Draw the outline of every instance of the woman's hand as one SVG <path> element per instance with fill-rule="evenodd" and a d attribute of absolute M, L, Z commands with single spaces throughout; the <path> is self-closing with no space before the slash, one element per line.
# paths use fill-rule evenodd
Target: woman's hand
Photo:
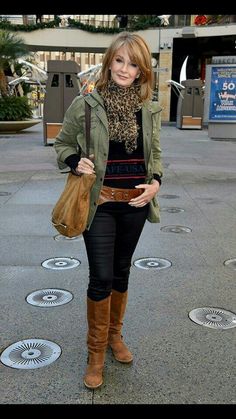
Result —
<path fill-rule="evenodd" d="M 84 173 L 88 174 L 92 174 L 95 173 L 94 168 L 94 164 L 92 160 L 94 157 L 94 155 L 92 153 L 89 157 L 89 159 L 85 157 L 82 157 L 79 161 L 77 166 L 75 170 L 78 175 L 84 174 Z"/>
<path fill-rule="evenodd" d="M 151 184 L 140 184 L 135 187 L 138 188 L 144 189 L 144 192 L 140 195 L 138 197 L 134 198 L 129 201 L 129 205 L 137 207 L 142 207 L 149 203 L 158 192 L 160 187 L 160 185 L 158 181 L 154 179 L 153 179 Z"/>

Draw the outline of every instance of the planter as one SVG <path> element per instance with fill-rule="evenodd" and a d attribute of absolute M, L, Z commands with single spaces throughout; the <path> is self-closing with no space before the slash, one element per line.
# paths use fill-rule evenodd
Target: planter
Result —
<path fill-rule="evenodd" d="M 16 133 L 22 130 L 24 130 L 33 126 L 43 121 L 40 119 L 29 119 L 31 120 L 17 121 L 0 121 L 0 134 L 6 133 L 8 134 L 12 133 Z"/>

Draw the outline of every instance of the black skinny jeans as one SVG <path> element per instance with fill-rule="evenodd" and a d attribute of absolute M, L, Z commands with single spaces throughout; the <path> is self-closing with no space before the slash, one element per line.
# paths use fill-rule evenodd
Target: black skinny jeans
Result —
<path fill-rule="evenodd" d="M 131 207 L 126 203 L 107 203 L 99 206 L 89 230 L 85 230 L 83 234 L 88 258 L 89 268 L 89 281 L 87 295 L 91 300 L 98 301 L 104 299 L 110 295 L 112 289 L 121 292 L 125 292 L 128 288 L 128 283 L 132 257 L 145 223 L 147 217 L 148 205 L 138 209 Z"/>

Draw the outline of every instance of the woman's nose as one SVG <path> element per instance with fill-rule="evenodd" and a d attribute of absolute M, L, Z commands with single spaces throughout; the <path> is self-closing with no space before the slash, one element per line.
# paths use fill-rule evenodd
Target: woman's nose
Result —
<path fill-rule="evenodd" d="M 123 71 L 127 71 L 128 67 L 128 64 L 127 63 L 123 63 L 122 69 Z"/>

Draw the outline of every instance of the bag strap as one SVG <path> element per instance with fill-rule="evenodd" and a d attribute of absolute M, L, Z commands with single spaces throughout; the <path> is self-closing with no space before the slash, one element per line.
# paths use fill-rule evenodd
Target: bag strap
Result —
<path fill-rule="evenodd" d="M 91 108 L 87 102 L 85 100 L 85 113 L 86 131 L 86 157 L 89 158 L 90 138 L 90 134 L 91 118 Z"/>

